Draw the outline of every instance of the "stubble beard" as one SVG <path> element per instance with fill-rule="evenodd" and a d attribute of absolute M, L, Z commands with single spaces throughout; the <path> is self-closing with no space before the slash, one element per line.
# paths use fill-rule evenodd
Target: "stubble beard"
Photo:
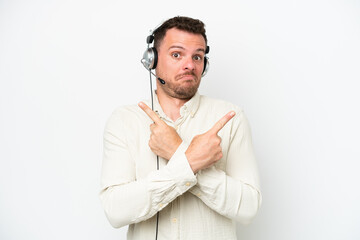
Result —
<path fill-rule="evenodd" d="M 161 86 L 165 93 L 171 97 L 179 99 L 189 100 L 190 99 L 195 95 L 198 89 L 200 84 L 200 80 L 198 80 L 198 77 L 194 74 L 191 73 L 187 75 L 192 75 L 195 79 L 196 84 L 192 84 L 189 86 L 185 86 L 178 84 L 172 82 L 166 81 L 165 85 L 161 85 Z M 181 76 L 178 76 L 174 79 L 178 80 L 177 79 L 181 78 Z"/>

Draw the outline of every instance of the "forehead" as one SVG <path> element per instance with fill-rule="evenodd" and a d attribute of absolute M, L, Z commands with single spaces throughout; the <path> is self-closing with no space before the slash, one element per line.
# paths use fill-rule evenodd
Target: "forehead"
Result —
<path fill-rule="evenodd" d="M 181 30 L 174 28 L 168 30 L 167 31 L 163 40 L 160 45 L 160 48 L 164 48 L 167 49 L 174 45 L 183 46 L 181 47 L 188 48 L 201 48 L 205 49 L 206 47 L 205 39 L 204 38 L 201 34 L 197 34 L 191 33 Z"/>

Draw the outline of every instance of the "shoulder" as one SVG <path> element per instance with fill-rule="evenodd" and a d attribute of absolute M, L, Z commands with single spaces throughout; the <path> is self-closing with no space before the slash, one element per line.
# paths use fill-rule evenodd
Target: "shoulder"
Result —
<path fill-rule="evenodd" d="M 225 114 L 230 111 L 235 111 L 236 115 L 243 114 L 243 108 L 242 108 L 237 105 L 227 101 L 220 99 L 212 98 L 207 96 L 201 95 L 200 96 L 200 109 L 209 113 L 212 113 Z"/>
<path fill-rule="evenodd" d="M 110 119 L 113 118 L 120 118 L 124 120 L 125 120 L 129 117 L 133 117 L 137 115 L 138 115 L 138 109 L 139 107 L 135 105 L 126 105 L 124 106 L 119 106 L 116 108 L 115 108 L 110 117 Z"/>
<path fill-rule="evenodd" d="M 230 111 L 234 111 L 235 115 L 229 122 L 225 127 L 224 130 L 227 129 L 231 132 L 236 131 L 233 129 L 244 128 L 249 128 L 249 124 L 246 116 L 242 107 L 228 101 L 223 100 L 209 97 L 208 96 L 200 95 L 200 106 L 198 110 L 199 114 L 202 118 L 210 119 L 209 120 L 213 124 Z"/>
<path fill-rule="evenodd" d="M 145 117 L 143 112 L 137 105 L 133 104 L 133 105 L 118 106 L 112 113 L 108 119 L 106 124 L 106 128 L 133 128 L 139 125 L 143 121 Z"/>
<path fill-rule="evenodd" d="M 130 105 L 119 106 L 116 108 L 114 110 L 111 115 L 111 116 L 115 116 L 119 117 L 119 116 L 123 117 L 127 118 L 126 117 L 130 116 L 132 117 L 138 115 L 140 111 L 138 106 L 134 104 Z"/>

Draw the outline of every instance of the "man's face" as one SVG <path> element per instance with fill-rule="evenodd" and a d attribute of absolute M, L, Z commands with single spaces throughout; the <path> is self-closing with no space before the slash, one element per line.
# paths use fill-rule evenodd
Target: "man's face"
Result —
<path fill-rule="evenodd" d="M 158 64 L 156 70 L 157 75 L 166 81 L 165 85 L 160 85 L 160 86 L 168 96 L 180 99 L 189 99 L 194 96 L 199 86 L 204 65 L 205 48 L 206 48 L 205 40 L 201 34 L 195 34 L 172 28 L 167 31 L 164 38 L 160 44 L 158 51 Z"/>

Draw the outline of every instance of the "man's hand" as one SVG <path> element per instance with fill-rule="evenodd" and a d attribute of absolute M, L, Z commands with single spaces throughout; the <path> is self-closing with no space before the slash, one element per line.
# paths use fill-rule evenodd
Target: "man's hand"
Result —
<path fill-rule="evenodd" d="M 157 116 L 157 114 L 153 111 L 152 111 L 145 103 L 141 102 L 137 105 L 155 122 L 150 125 L 151 135 L 150 134 L 149 146 L 152 151 L 157 155 L 167 160 L 171 158 L 179 146 L 181 144 L 182 140 L 173 127 L 169 126 Z"/>
<path fill-rule="evenodd" d="M 203 134 L 195 136 L 192 140 L 185 154 L 194 173 L 197 173 L 199 170 L 207 168 L 222 158 L 223 154 L 222 155 L 222 150 L 220 145 L 221 139 L 217 134 L 225 125 L 227 122 L 235 116 L 235 112 L 231 111 L 219 120 L 210 130 Z"/>

